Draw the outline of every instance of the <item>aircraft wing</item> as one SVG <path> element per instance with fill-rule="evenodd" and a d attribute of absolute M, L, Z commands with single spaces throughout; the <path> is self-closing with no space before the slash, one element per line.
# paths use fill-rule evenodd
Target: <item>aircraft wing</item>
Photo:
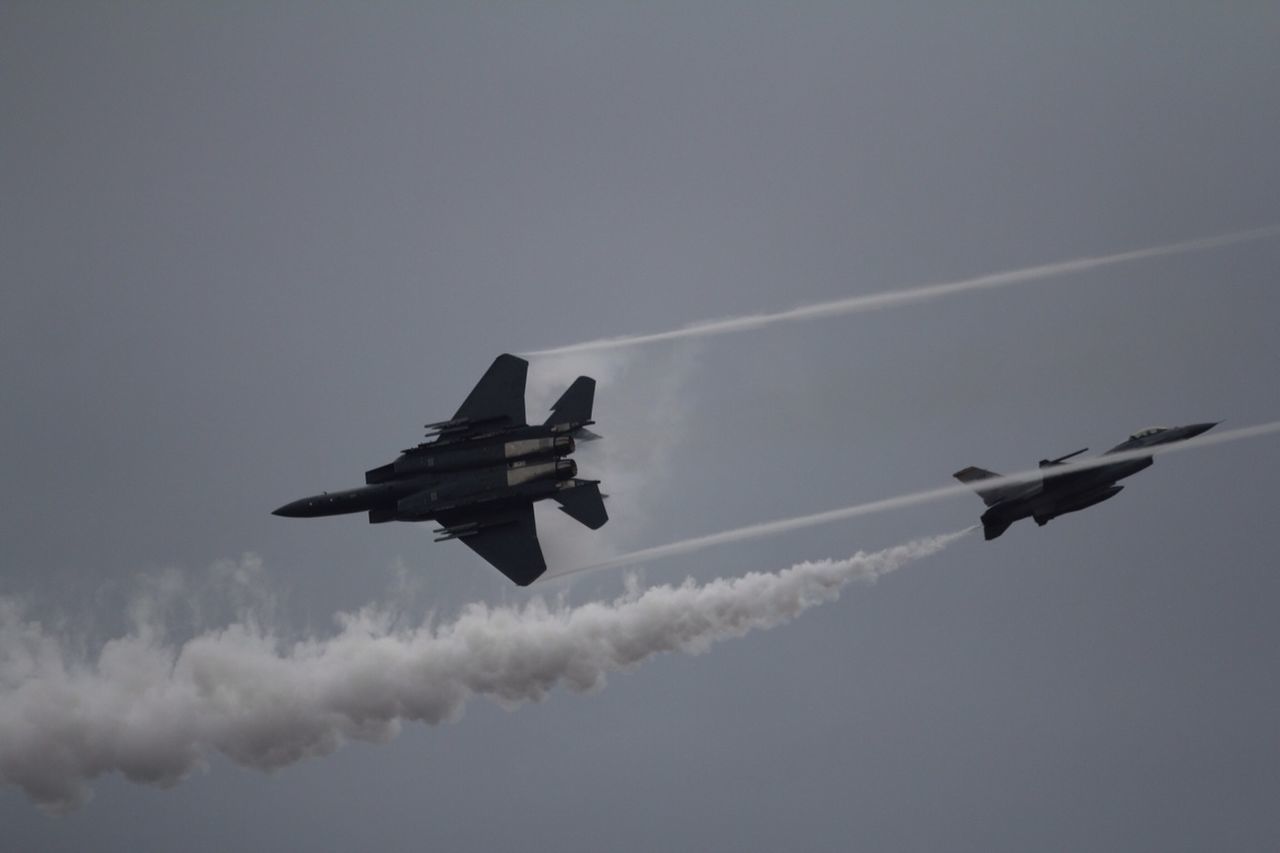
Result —
<path fill-rule="evenodd" d="M 460 424 L 496 421 L 503 421 L 505 426 L 525 426 L 525 389 L 528 361 L 509 354 L 502 354 L 495 360 L 454 415 L 452 421 Z"/>
<path fill-rule="evenodd" d="M 444 530 L 465 544 L 518 585 L 526 587 L 546 571 L 546 565 L 537 536 L 533 507 L 531 502 L 521 507 L 491 511 L 452 510 L 440 513 L 436 518 Z"/>

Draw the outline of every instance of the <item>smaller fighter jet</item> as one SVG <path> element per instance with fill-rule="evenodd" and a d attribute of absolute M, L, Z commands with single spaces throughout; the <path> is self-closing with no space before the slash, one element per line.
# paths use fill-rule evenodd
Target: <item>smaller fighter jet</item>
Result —
<path fill-rule="evenodd" d="M 973 488 L 989 507 L 981 517 L 986 540 L 998 538 L 1015 521 L 1030 517 L 1041 527 L 1060 515 L 1081 510 L 1116 496 L 1124 487 L 1115 483 L 1153 465 L 1153 456 L 1132 455 L 1146 448 L 1186 440 L 1211 430 L 1218 423 L 1210 422 L 1170 428 L 1157 427 L 1141 430 L 1096 459 L 1067 464 L 1069 460 L 1085 452 L 1086 448 L 1055 459 L 1041 460 L 1039 478 L 1012 482 L 998 474 L 978 467 L 969 467 L 955 473 L 955 477 Z M 1105 462 L 1106 455 L 1123 454 L 1123 461 Z M 993 479 L 1001 481 L 984 487 L 983 482 Z"/>

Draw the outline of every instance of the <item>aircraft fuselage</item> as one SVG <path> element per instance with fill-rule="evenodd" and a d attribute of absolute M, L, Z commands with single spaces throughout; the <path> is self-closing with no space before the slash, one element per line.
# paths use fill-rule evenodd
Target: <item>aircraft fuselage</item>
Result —
<path fill-rule="evenodd" d="M 407 476 L 350 489 L 309 496 L 279 507 L 274 514 L 286 517 L 308 518 L 368 512 L 371 524 L 392 521 L 420 521 L 432 519 L 440 511 L 483 504 L 497 506 L 512 502 L 525 502 L 549 496 L 555 492 L 559 483 L 576 477 L 577 465 L 571 459 L 554 458 L 427 475 Z"/>
<path fill-rule="evenodd" d="M 1025 495 L 1008 499 L 988 509 L 982 516 L 984 526 L 1006 526 L 1024 518 L 1032 518 L 1041 526 L 1056 517 L 1088 508 L 1116 496 L 1124 487 L 1115 484 L 1120 480 L 1133 475 L 1153 464 L 1151 456 L 1140 459 L 1099 467 L 1065 477 L 1046 476 L 1042 483 L 1031 485 Z"/>
<path fill-rule="evenodd" d="M 1058 459 L 1041 461 L 1039 480 L 1003 485 L 998 474 L 971 466 L 958 472 L 955 476 L 975 489 L 989 507 L 981 517 L 987 540 L 999 537 L 1013 522 L 1030 517 L 1042 526 L 1058 516 L 1084 509 L 1115 497 L 1123 488 L 1118 482 L 1153 465 L 1153 456 L 1129 456 L 1134 452 L 1195 437 L 1212 428 L 1215 423 L 1200 423 L 1181 427 L 1149 429 L 1136 433 L 1095 460 L 1065 464 L 1066 460 L 1085 451 L 1079 451 Z M 1125 454 L 1123 460 L 1107 463 L 1106 457 L 1112 454 Z"/>

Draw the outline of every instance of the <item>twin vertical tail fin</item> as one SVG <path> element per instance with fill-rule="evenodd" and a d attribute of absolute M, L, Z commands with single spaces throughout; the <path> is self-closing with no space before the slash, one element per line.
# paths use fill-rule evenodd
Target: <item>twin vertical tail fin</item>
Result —
<path fill-rule="evenodd" d="M 596 383 L 594 379 L 580 375 L 552 406 L 552 412 L 543 425 L 558 431 L 568 432 L 580 441 L 592 440 L 600 437 L 584 428 L 592 423 L 592 413 Z M 600 528 L 609 520 L 599 488 L 598 481 L 571 479 L 560 483 L 553 497 L 560 505 L 561 510 L 582 524 L 593 530 Z"/>
<path fill-rule="evenodd" d="M 592 423 L 592 413 L 596 381 L 590 377 L 580 376 L 572 383 L 551 408 L 552 412 L 543 425 L 551 427 L 562 427 L 570 431 L 579 429 Z"/>

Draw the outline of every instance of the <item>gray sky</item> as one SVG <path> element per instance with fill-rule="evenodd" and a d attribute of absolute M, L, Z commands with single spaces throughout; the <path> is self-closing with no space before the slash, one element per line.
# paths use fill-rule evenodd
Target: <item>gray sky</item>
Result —
<path fill-rule="evenodd" d="M 0 593 L 92 657 L 148 601 L 165 601 L 174 642 L 266 600 L 281 634 L 330 636 L 335 613 L 379 601 L 447 621 L 469 602 L 521 603 L 530 598 L 457 544 L 433 545 L 423 526 L 369 526 L 359 517 L 297 522 L 268 515 L 287 499 L 349 484 L 418 439 L 420 423 L 449 416 L 493 356 L 1163 244 L 1280 223 L 1280 14 L 1274 4 L 1099 3 L 1041 6 L 641 4 L 434 6 L 6 4 L 0 12 L 0 383 L 1 423 Z M 511 712 L 479 699 L 454 724 L 408 724 L 391 744 L 356 744 L 266 775 L 221 756 L 169 791 L 103 776 L 86 807 L 51 818 L 13 786 L 0 787 L 0 820 L 14 849 L 422 849 L 648 849 L 1273 850 L 1280 844 L 1275 514 L 1280 445 L 1264 438 L 1165 457 L 1108 505 L 986 542 L 972 538 L 771 631 L 643 663 L 587 696 L 563 690 Z M 561 564 L 932 487 L 970 463 L 1009 472 L 1086 445 L 1102 451 L 1143 425 L 1225 419 L 1235 427 L 1276 419 L 1280 240 L 1270 239 L 867 314 L 532 364 L 529 413 L 543 410 L 576 371 L 597 374 L 600 442 L 578 454 L 584 472 L 605 475 L 613 519 L 598 537 L 540 511 L 547 554 Z M 960 529 L 976 521 L 982 503 L 963 498 L 648 564 L 640 584 L 738 576 Z M 623 572 L 586 573 L 542 590 L 573 605 L 619 594 Z M 245 584 L 227 566 L 247 552 L 262 560 Z"/>

